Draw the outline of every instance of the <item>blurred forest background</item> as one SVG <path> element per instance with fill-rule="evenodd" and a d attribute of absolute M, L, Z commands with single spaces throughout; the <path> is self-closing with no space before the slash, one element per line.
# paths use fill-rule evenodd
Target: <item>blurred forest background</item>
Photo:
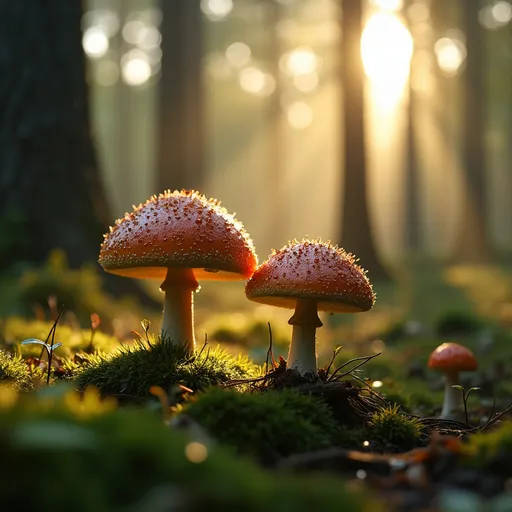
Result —
<path fill-rule="evenodd" d="M 113 213 L 118 216 L 163 188 L 194 187 L 222 200 L 229 209 L 236 212 L 254 238 L 261 258 L 293 237 L 320 236 L 344 243 L 342 231 L 344 129 L 351 130 L 353 124 L 343 116 L 342 8 L 353 9 L 354 1 L 322 0 L 259 0 L 163 1 L 161 7 L 155 2 L 94 0 L 84 18 L 84 48 L 88 56 L 93 119 L 103 173 Z M 508 1 L 377 0 L 363 3 L 363 62 L 366 75 L 365 92 L 368 189 L 371 223 L 379 252 L 387 259 L 397 258 L 412 250 L 436 256 L 469 257 L 466 247 L 482 228 L 482 242 L 500 251 L 512 248 L 512 174 L 511 170 L 512 90 L 512 6 Z M 456 244 L 461 222 L 471 228 L 462 247 Z M 359 212 L 356 205 L 344 214 L 357 227 Z M 357 18 L 349 23 L 357 29 Z M 469 211 L 463 209 L 469 198 Z"/>
<path fill-rule="evenodd" d="M 45 309 L 52 294 L 71 306 L 85 300 L 84 311 L 107 310 L 96 294 L 87 302 L 83 286 L 95 287 L 99 274 L 112 292 L 134 294 L 147 306 L 159 305 L 158 284 L 148 286 L 149 301 L 131 280 L 101 275 L 95 265 L 103 231 L 133 206 L 168 188 L 195 188 L 218 199 L 243 222 L 255 242 L 260 261 L 291 238 L 327 238 L 356 254 L 381 293 L 374 318 L 430 320 L 446 307 L 509 318 L 512 290 L 509 268 L 512 243 L 512 3 L 505 0 L 129 0 L 90 0 L 83 2 L 36 2 L 22 0 L 0 6 L 0 213 L 2 229 L 0 244 L 3 290 L 0 309 L 5 314 L 19 311 L 18 302 L 32 311 L 37 303 Z M 62 284 L 67 265 L 55 248 L 63 249 L 71 269 L 91 264 L 88 284 L 68 270 L 70 283 Z M 239 287 L 230 307 L 241 302 Z"/>

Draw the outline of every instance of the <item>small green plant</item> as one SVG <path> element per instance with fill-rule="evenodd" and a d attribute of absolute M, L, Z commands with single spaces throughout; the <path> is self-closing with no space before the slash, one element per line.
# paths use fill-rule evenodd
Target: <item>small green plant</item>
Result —
<path fill-rule="evenodd" d="M 11 386 L 18 390 L 27 390 L 32 389 L 33 385 L 29 369 L 26 363 L 21 356 L 8 354 L 0 350 L 0 384 Z"/>
<path fill-rule="evenodd" d="M 478 387 L 473 387 L 471 388 L 466 392 L 464 387 L 460 385 L 453 385 L 452 387 L 461 391 L 462 395 L 464 409 L 465 417 L 465 422 L 469 427 L 468 412 L 467 404 L 470 394 L 474 391 L 478 391 L 481 389 Z"/>
<path fill-rule="evenodd" d="M 416 418 L 410 417 L 402 413 L 396 404 L 375 413 L 372 417 L 369 424 L 372 439 L 384 445 L 390 444 L 405 449 L 413 448 L 419 440 L 422 433 L 423 428 L 421 424 Z"/>
<path fill-rule="evenodd" d="M 214 388 L 198 396 L 183 407 L 183 412 L 203 426 L 220 442 L 233 448 L 239 453 L 249 455 L 265 461 L 288 455 L 331 446 L 338 432 L 338 426 L 328 406 L 322 401 L 309 395 L 301 394 L 293 390 L 254 392 L 240 392 L 230 389 Z"/>
<path fill-rule="evenodd" d="M 45 340 L 54 323 L 45 321 L 32 320 L 28 320 L 18 317 L 9 317 L 4 320 L 3 339 L 0 339 L 0 348 L 12 352 L 18 348 L 22 340 L 32 338 Z M 87 329 L 82 330 L 60 322 L 59 325 L 59 341 L 63 344 L 60 348 L 59 352 L 59 356 L 64 357 L 71 357 L 78 351 L 85 350 L 90 342 L 91 336 L 91 330 Z M 120 343 L 118 339 L 98 330 L 94 334 L 94 346 L 95 350 L 103 352 L 111 352 L 119 347 Z M 26 345 L 22 347 L 22 354 L 26 357 L 39 357 L 41 351 L 41 347 L 36 345 Z"/>
<path fill-rule="evenodd" d="M 102 355 L 76 372 L 76 379 L 79 390 L 91 385 L 97 387 L 102 393 L 140 397 L 150 397 L 149 388 L 157 385 L 167 391 L 177 384 L 182 384 L 195 391 L 232 380 L 254 377 L 258 374 L 259 368 L 243 356 L 234 357 L 219 348 L 203 350 L 188 358 L 184 347 L 168 343 L 163 343 L 159 338 L 155 341 L 137 339 L 135 344 L 122 346 L 118 351 L 110 355 Z"/>

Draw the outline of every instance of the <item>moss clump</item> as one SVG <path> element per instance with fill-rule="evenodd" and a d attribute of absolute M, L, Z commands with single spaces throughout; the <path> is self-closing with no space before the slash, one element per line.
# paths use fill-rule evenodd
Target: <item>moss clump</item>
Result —
<path fill-rule="evenodd" d="M 23 359 L 19 356 L 12 356 L 4 352 L 0 351 L 0 384 L 11 386 L 19 390 L 27 390 L 33 387 L 31 376 L 27 365 Z"/>
<path fill-rule="evenodd" d="M 0 454 L 4 465 L 9 468 L 0 481 L 0 494 L 5 503 L 15 503 L 18 510 L 72 510 L 76 512 L 104 512 L 114 510 L 179 510 L 185 512 L 213 510 L 260 512 L 294 512 L 343 509 L 358 512 L 364 509 L 362 497 L 348 491 L 339 478 L 290 476 L 262 471 L 248 461 L 236 458 L 219 447 L 203 445 L 164 425 L 157 416 L 147 410 L 117 409 L 112 404 L 102 402 L 94 392 L 86 392 L 82 401 L 75 393 L 67 393 L 61 397 L 29 397 L 7 409 L 0 410 Z M 199 443 L 201 457 L 194 457 L 190 442 Z"/>
<path fill-rule="evenodd" d="M 211 389 L 184 406 L 183 411 L 205 428 L 222 443 L 233 448 L 239 453 L 249 455 L 265 462 L 273 461 L 280 457 L 326 447 L 332 445 L 338 431 L 338 426 L 329 408 L 322 400 L 290 390 L 244 393 L 233 390 Z"/>
<path fill-rule="evenodd" d="M 204 389 L 210 386 L 236 379 L 240 379 L 256 376 L 259 368 L 243 356 L 234 357 L 219 348 L 210 351 L 205 350 L 187 358 L 184 347 L 158 341 L 154 343 L 139 342 L 130 346 L 124 346 L 112 355 L 98 357 L 95 361 L 83 367 L 76 377 L 79 390 L 91 385 L 97 388 L 104 394 L 127 395 L 138 397 L 148 397 L 150 386 L 159 386 L 168 391 L 177 384 L 182 384 L 195 391 Z"/>
<path fill-rule="evenodd" d="M 510 467 L 510 459 L 512 456 L 512 421 L 507 421 L 502 423 L 499 427 L 487 432 L 476 433 L 468 438 L 468 442 L 464 446 L 464 452 L 472 457 L 467 462 L 472 466 L 481 467 L 501 460 L 505 461 L 507 466 Z"/>
<path fill-rule="evenodd" d="M 423 429 L 421 423 L 415 418 L 407 416 L 400 412 L 399 406 L 393 405 L 374 414 L 369 423 L 369 432 L 372 441 L 376 442 L 386 447 L 390 445 L 402 449 L 408 449 L 413 447 L 419 442 Z"/>

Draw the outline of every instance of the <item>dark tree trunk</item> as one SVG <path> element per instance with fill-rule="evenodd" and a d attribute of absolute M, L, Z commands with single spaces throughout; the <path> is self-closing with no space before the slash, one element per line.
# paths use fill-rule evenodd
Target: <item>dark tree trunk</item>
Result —
<path fill-rule="evenodd" d="M 372 231 L 367 194 L 367 173 L 364 116 L 364 78 L 360 47 L 362 28 L 362 0 L 344 0 L 342 4 L 343 10 L 342 14 L 341 75 L 343 92 L 344 134 L 345 141 L 344 158 L 344 186 L 341 243 L 344 248 L 359 257 L 362 265 L 368 270 L 370 279 L 381 280 L 389 278 L 388 272 L 380 261 Z"/>
<path fill-rule="evenodd" d="M 453 262 L 477 264 L 486 263 L 491 259 L 491 244 L 487 227 L 486 170 L 484 139 L 485 129 L 485 107 L 484 66 L 485 36 L 484 30 L 478 21 L 479 7 L 478 2 L 463 2 L 462 12 L 463 18 L 463 29 L 466 35 L 467 56 L 466 67 L 463 76 L 463 102 L 462 106 L 463 156 L 464 176 L 461 213 L 456 234 L 454 252 L 452 258 Z"/>
<path fill-rule="evenodd" d="M 204 146 L 202 62 L 203 49 L 202 20 L 199 0 L 160 0 L 163 17 L 162 26 L 162 64 L 159 88 L 158 172 L 157 184 L 159 190 L 189 188 L 201 189 L 203 184 L 203 168 Z"/>
<path fill-rule="evenodd" d="M 42 262 L 53 248 L 59 247 L 65 250 L 72 266 L 96 260 L 100 244 L 109 219 L 104 191 L 100 178 L 91 139 L 85 78 L 85 66 L 80 29 L 82 6 L 79 0 L 18 0 L 0 3 L 0 216 L 1 221 L 0 263 L 2 267 L 19 261 Z"/>

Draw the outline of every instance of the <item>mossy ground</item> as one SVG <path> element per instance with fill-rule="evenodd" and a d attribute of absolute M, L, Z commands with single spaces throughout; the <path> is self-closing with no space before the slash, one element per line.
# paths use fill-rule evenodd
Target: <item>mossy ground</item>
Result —
<path fill-rule="evenodd" d="M 219 348 L 211 349 L 202 349 L 191 357 L 186 356 L 184 348 L 158 339 L 154 343 L 141 341 L 133 345 L 123 347 L 113 354 L 100 356 L 77 370 L 76 381 L 79 389 L 84 389 L 88 386 L 94 386 L 105 394 L 144 398 L 150 396 L 150 386 L 158 386 L 169 392 L 179 384 L 196 391 L 204 389 L 210 386 L 238 379 L 255 377 L 260 369 L 244 356 L 234 357 Z"/>
<path fill-rule="evenodd" d="M 243 393 L 230 389 L 223 390 L 214 388 L 195 397 L 183 407 L 182 412 L 206 428 L 208 432 L 225 445 L 233 447 L 238 453 L 252 456 L 263 462 L 274 462 L 284 456 L 327 447 L 333 444 L 339 428 L 331 410 L 322 400 L 290 389 L 278 391 L 248 392 Z"/>
<path fill-rule="evenodd" d="M 346 489 L 342 480 L 332 477 L 301 477 L 263 471 L 245 459 L 237 458 L 219 447 L 206 445 L 164 425 L 158 415 L 147 410 L 126 408 L 117 410 L 111 401 L 103 402 L 96 392 L 89 391 L 82 397 L 70 391 L 62 395 L 56 392 L 38 397 L 31 396 L 21 399 L 3 390 L 0 397 L 0 428 L 2 464 L 8 469 L 0 481 L 0 494 L 4 503 L 14 504 L 17 510 L 73 510 L 77 512 L 98 512 L 116 510 L 136 510 L 140 511 L 177 510 L 188 512 L 207 510 L 230 510 L 293 512 L 342 509 L 357 512 L 367 510 L 365 503 L 373 510 L 379 510 L 377 505 Z"/>
<path fill-rule="evenodd" d="M 490 431 L 478 433 L 469 437 L 465 446 L 465 454 L 469 457 L 468 460 L 469 465 L 480 467 L 484 467 L 488 465 L 500 465 L 504 463 L 505 467 L 510 467 L 510 461 L 512 457 L 512 421 L 509 419 Z"/>
<path fill-rule="evenodd" d="M 33 388 L 32 378 L 29 369 L 25 361 L 19 356 L 11 355 L 4 352 L 0 351 L 0 385 L 7 385 L 19 390 L 28 390 Z"/>

